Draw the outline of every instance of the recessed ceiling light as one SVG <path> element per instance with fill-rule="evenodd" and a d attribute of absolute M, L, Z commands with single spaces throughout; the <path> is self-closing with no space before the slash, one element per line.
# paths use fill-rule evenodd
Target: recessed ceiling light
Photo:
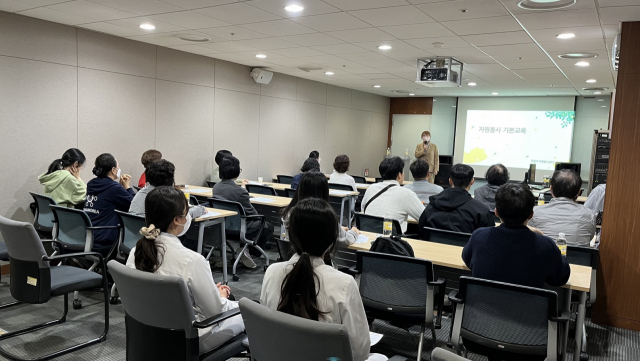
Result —
<path fill-rule="evenodd" d="M 266 55 L 262 54 L 258 54 L 254 56 L 257 58 L 263 59 L 267 57 Z"/>
<path fill-rule="evenodd" d="M 575 34 L 573 33 L 562 33 L 557 35 L 556 38 L 561 39 L 567 39 L 574 38 L 575 36 Z"/>
<path fill-rule="evenodd" d="M 523 0 L 518 3 L 518 7 L 529 10 L 545 10 L 560 9 L 568 7 L 574 5 L 578 0 Z"/>
<path fill-rule="evenodd" d="M 595 79 L 589 79 L 585 81 L 588 83 L 595 83 L 598 81 Z"/>
<path fill-rule="evenodd" d="M 334 72 L 328 71 L 323 74 L 327 75 L 331 76 L 329 75 L 334 75 Z"/>
<path fill-rule="evenodd" d="M 496 92 L 492 92 L 491 95 L 497 95 L 500 93 Z"/>
<path fill-rule="evenodd" d="M 407 94 L 410 96 L 416 96 L 414 95 L 416 94 L 412 93 Z"/>
<path fill-rule="evenodd" d="M 590 63 L 585 61 L 580 61 L 575 64 L 576 66 L 585 67 L 590 65 Z"/>
<path fill-rule="evenodd" d="M 470 82 L 469 81 L 468 86 L 475 86 L 478 85 L 474 82 Z"/>
<path fill-rule="evenodd" d="M 608 106 L 604 105 L 600 107 L 605 108 Z"/>
<path fill-rule="evenodd" d="M 144 23 L 140 25 L 139 28 L 146 30 L 154 30 L 156 27 L 152 24 L 146 23 Z"/>
<path fill-rule="evenodd" d="M 376 88 L 380 88 L 382 86 L 378 85 L 375 85 L 372 87 Z"/>
<path fill-rule="evenodd" d="M 604 99 L 598 99 L 597 101 L 602 102 L 600 101 L 604 101 Z"/>
<path fill-rule="evenodd" d="M 378 46 L 378 49 L 381 50 L 388 50 L 392 49 L 392 47 L 388 45 L 382 45 Z"/>
<path fill-rule="evenodd" d="M 291 4 L 293 5 L 289 5 L 284 8 L 286 11 L 293 12 L 299 12 L 303 10 L 305 8 L 301 6 L 296 4 Z"/>
<path fill-rule="evenodd" d="M 456 105 L 452 105 L 452 107 L 456 108 Z"/>
<path fill-rule="evenodd" d="M 192 42 L 196 42 L 198 43 L 209 42 L 210 40 L 211 39 L 203 36 L 191 34 L 175 34 L 174 37 L 185 41 Z"/>
<path fill-rule="evenodd" d="M 592 94 L 597 95 L 599 95 L 603 93 L 601 91 L 597 91 Z"/>
<path fill-rule="evenodd" d="M 437 99 L 433 99 L 434 102 L 438 100 Z"/>
<path fill-rule="evenodd" d="M 566 59 L 577 59 L 590 58 L 594 58 L 598 56 L 598 54 L 594 53 L 588 53 L 584 52 L 586 53 L 570 53 L 562 54 L 558 55 L 559 58 Z"/>

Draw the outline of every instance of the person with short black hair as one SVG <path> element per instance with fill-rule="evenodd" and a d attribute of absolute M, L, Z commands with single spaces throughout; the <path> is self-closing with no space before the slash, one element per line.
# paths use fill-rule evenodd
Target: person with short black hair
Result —
<path fill-rule="evenodd" d="M 467 233 L 471 233 L 477 229 L 483 227 L 493 227 L 495 224 L 493 217 L 486 205 L 479 201 L 472 198 L 469 191 L 474 182 L 474 172 L 473 168 L 465 164 L 456 164 L 451 167 L 449 183 L 453 187 L 446 189 L 440 193 L 430 197 L 430 201 L 425 210 L 420 217 L 419 222 L 419 235 L 424 236 L 424 227 Z"/>
<path fill-rule="evenodd" d="M 138 185 L 139 188 L 143 188 L 146 183 L 146 170 L 151 163 L 162 158 L 162 153 L 155 149 L 151 149 L 144 152 L 141 158 L 141 162 L 145 169 L 139 180 Z"/>
<path fill-rule="evenodd" d="M 314 159 L 318 161 L 319 164 L 321 160 L 319 152 L 316 150 L 314 150 L 310 152 L 309 157 L 310 158 Z"/>
<path fill-rule="evenodd" d="M 410 166 L 410 170 L 414 179 L 413 183 L 404 185 L 404 188 L 409 189 L 415 192 L 420 200 L 425 204 L 429 204 L 429 197 L 442 192 L 443 188 L 428 181 L 429 168 L 429 164 L 425 161 L 421 159 L 416 159 Z"/>
<path fill-rule="evenodd" d="M 418 219 L 424 210 L 424 206 L 414 191 L 401 186 L 404 181 L 404 161 L 397 156 L 385 159 L 380 163 L 379 172 L 384 181 L 382 182 L 371 184 L 366 191 L 362 201 L 362 209 L 364 214 L 382 217 L 388 216 L 399 221 L 404 234 L 407 229 L 407 221 L 409 216 Z"/>
<path fill-rule="evenodd" d="M 526 226 L 528 221 L 532 218 L 536 200 L 529 188 L 521 184 L 505 184 L 498 189 L 495 197 L 496 207 L 495 212 L 502 222 L 499 227 L 489 227 L 476 230 L 462 251 L 462 258 L 468 268 L 472 270 L 473 277 L 526 286 L 540 288 L 544 287 L 545 283 L 558 287 L 564 285 L 569 279 L 571 270 L 566 258 L 562 256 L 554 241 L 550 238 L 532 231 Z"/>
<path fill-rule="evenodd" d="M 560 233 L 564 233 L 568 244 L 578 246 L 588 246 L 594 235 L 596 230 L 596 212 L 576 202 L 582 186 L 582 179 L 575 171 L 568 169 L 555 171 L 550 182 L 550 191 L 553 197 L 548 204 L 534 208 L 534 217 L 529 221 L 529 225 L 537 228 L 553 239 L 557 239 Z"/>
<path fill-rule="evenodd" d="M 222 180 L 215 185 L 212 190 L 213 197 L 218 197 L 227 200 L 240 203 L 244 209 L 247 216 L 257 215 L 259 214 L 250 202 L 251 197 L 246 189 L 238 185 L 235 181 L 239 176 L 242 170 L 240 167 L 240 162 L 235 156 L 227 156 L 222 159 L 220 165 L 219 174 Z M 274 227 L 270 222 L 265 222 L 264 227 L 257 242 L 258 246 L 264 249 L 269 239 L 273 236 Z M 261 253 L 250 246 L 241 257 L 241 261 L 247 268 L 255 268 L 256 265 L 251 256 L 260 257 Z M 260 230 L 260 220 L 247 221 L 246 237 L 250 239 L 255 238 Z"/>
<path fill-rule="evenodd" d="M 220 165 L 223 159 L 227 156 L 232 156 L 231 152 L 227 150 L 219 150 L 216 154 L 214 159 L 215 163 L 215 167 L 214 168 L 211 176 L 210 179 L 211 182 L 216 182 L 216 183 L 221 181 L 221 176 L 220 178 L 219 171 Z"/>
<path fill-rule="evenodd" d="M 298 186 L 304 173 L 311 171 L 315 171 L 320 172 L 320 164 L 315 158 L 309 158 L 304 161 L 303 165 L 300 170 L 301 172 L 293 177 L 290 187 L 295 190 Z"/>
<path fill-rule="evenodd" d="M 491 211 L 495 209 L 495 196 L 499 187 L 508 182 L 510 176 L 506 167 L 501 164 L 495 164 L 490 167 L 485 174 L 485 177 L 488 183 L 474 190 L 474 199 L 475 199 L 487 205 Z"/>
<path fill-rule="evenodd" d="M 348 185 L 352 187 L 353 191 L 358 191 L 356 183 L 353 177 L 347 174 L 350 164 L 350 158 L 346 155 L 342 154 L 337 156 L 334 161 L 333 166 L 334 170 L 329 179 L 329 183 L 337 184 Z"/>

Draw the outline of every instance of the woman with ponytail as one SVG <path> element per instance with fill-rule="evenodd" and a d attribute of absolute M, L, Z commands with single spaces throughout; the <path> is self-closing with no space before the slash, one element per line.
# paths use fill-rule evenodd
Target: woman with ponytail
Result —
<path fill-rule="evenodd" d="M 86 159 L 83 153 L 79 149 L 71 148 L 64 153 L 60 159 L 53 160 L 46 173 L 39 176 L 39 181 L 44 187 L 44 195 L 51 197 L 58 205 L 71 208 L 83 203 L 85 199 L 87 186 L 80 177 L 80 170 L 84 167 Z"/>
<path fill-rule="evenodd" d="M 203 256 L 183 246 L 178 237 L 186 233 L 191 223 L 188 204 L 182 192 L 170 186 L 162 186 L 150 191 L 145 200 L 145 226 L 140 232 L 142 236 L 130 253 L 126 265 L 131 268 L 162 275 L 177 276 L 183 279 L 189 290 L 196 319 L 200 321 L 218 314 L 239 307 L 237 302 L 228 300 L 231 291 L 228 286 L 214 283 L 209 264 Z M 200 354 L 214 349 L 245 330 L 241 316 L 235 316 L 209 328 L 199 330 Z"/>
<path fill-rule="evenodd" d="M 273 264 L 266 271 L 261 292 L 261 303 L 269 308 L 297 316 L 313 320 L 344 325 L 348 330 L 354 361 L 377 360 L 388 360 L 382 355 L 369 353 L 370 339 L 367 319 L 357 285 L 353 277 L 336 270 L 332 267 L 325 264 L 323 260 L 325 254 L 331 252 L 336 245 L 339 232 L 338 218 L 329 203 L 320 198 L 307 198 L 298 202 L 289 212 L 288 230 L 289 240 L 295 252 L 290 261 Z"/>

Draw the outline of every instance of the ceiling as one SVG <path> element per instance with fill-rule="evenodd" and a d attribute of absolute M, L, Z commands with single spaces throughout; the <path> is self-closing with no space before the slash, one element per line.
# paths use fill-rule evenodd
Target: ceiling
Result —
<path fill-rule="evenodd" d="M 561 10 L 547 11 L 524 10 L 517 6 L 518 0 L 159 0 L 0 0 L 0 10 L 70 25 L 251 66 L 387 96 L 406 96 L 391 91 L 398 90 L 414 93 L 418 96 L 488 96 L 495 92 L 502 96 L 591 95 L 586 87 L 607 87 L 606 95 L 613 89 L 615 75 L 611 67 L 609 53 L 622 21 L 640 21 L 640 0 L 577 0 L 577 4 Z M 429 88 L 414 83 L 416 75 L 416 58 L 452 55 L 464 63 L 463 87 Z M 598 54 L 597 58 L 587 60 L 591 66 L 578 68 L 575 60 L 560 59 L 557 55 L 568 52 L 588 52 Z M 201 35 L 212 39 L 206 43 L 191 43 L 175 38 L 175 34 Z M 295 3 L 305 8 L 296 14 L 285 11 L 283 7 Z M 575 33 L 575 38 L 562 40 L 555 37 L 561 33 Z M 141 23 L 154 24 L 155 30 L 139 29 Z M 391 45 L 391 50 L 378 50 L 378 45 Z M 266 54 L 266 59 L 256 59 L 255 54 Z M 597 79 L 595 84 L 586 83 L 586 79 Z M 441 48 L 433 47 L 435 42 L 444 43 Z M 476 82 L 476 87 L 467 86 L 467 82 Z M 334 72 L 332 76 L 325 75 L 326 70 Z M 306 72 L 298 68 L 317 69 Z"/>

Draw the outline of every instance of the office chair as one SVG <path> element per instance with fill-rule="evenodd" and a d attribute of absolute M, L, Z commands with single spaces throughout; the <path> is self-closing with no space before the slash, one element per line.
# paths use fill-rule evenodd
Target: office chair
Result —
<path fill-rule="evenodd" d="M 286 196 L 290 198 L 293 198 L 295 194 L 296 190 L 297 189 L 286 188 L 288 189 L 285 189 Z"/>
<path fill-rule="evenodd" d="M 384 217 L 381 217 L 363 214 L 364 213 L 355 213 L 355 218 L 356 226 L 360 231 L 371 232 L 378 234 L 382 234 L 383 232 Z M 392 236 L 401 236 L 403 235 L 399 221 L 394 219 L 393 221 Z"/>
<path fill-rule="evenodd" d="M 270 309 L 246 298 L 242 298 L 239 302 L 241 312 L 249 338 L 245 343 L 249 348 L 253 360 L 268 361 L 332 360 L 354 361 L 348 332 L 344 325 L 317 321 L 303 318 Z M 405 361 L 403 357 L 394 356 L 388 361 Z"/>
<path fill-rule="evenodd" d="M 549 203 L 553 197 L 551 193 L 551 192 L 548 191 L 543 193 L 545 202 L 545 204 Z"/>
<path fill-rule="evenodd" d="M 421 327 L 418 344 L 417 361 L 421 360 L 425 328 L 431 329 L 432 339 L 434 349 L 437 344 L 435 328 L 440 328 L 446 281 L 442 278 L 435 281 L 432 262 L 428 260 L 367 251 L 358 251 L 355 272 L 363 304 L 368 318 L 379 319 L 387 321 L 394 325 L 412 326 L 417 324 Z M 438 315 L 436 321 L 433 316 L 436 302 L 438 303 Z M 435 294 L 435 286 L 439 289 L 437 302 Z"/>
<path fill-rule="evenodd" d="M 234 282 L 240 280 L 236 273 L 237 266 L 244 252 L 250 247 L 252 247 L 259 251 L 264 256 L 266 263 L 264 270 L 269 266 L 269 257 L 257 243 L 264 228 L 265 222 L 265 215 L 253 215 L 247 216 L 243 206 L 239 203 L 226 200 L 219 198 L 209 198 L 208 200 L 213 208 L 227 210 L 237 212 L 236 216 L 225 217 L 225 228 L 227 232 L 227 239 L 231 238 L 238 240 L 243 247 L 238 254 L 233 265 L 232 272 Z M 253 239 L 248 239 L 246 235 L 247 227 L 247 221 L 259 221 L 260 225 L 259 230 Z"/>
<path fill-rule="evenodd" d="M 557 360 L 563 347 L 563 330 L 570 318 L 568 311 L 561 314 L 557 306 L 557 294 L 553 291 L 498 282 L 463 276 L 460 280 L 460 291 L 452 291 L 448 297 L 456 306 L 452 340 L 455 349 L 459 352 L 464 352 L 465 356 L 468 351 L 502 360 Z"/>
<path fill-rule="evenodd" d="M 217 348 L 199 356 L 199 329 L 211 327 L 227 319 L 240 314 L 240 310 L 236 308 L 201 321 L 196 320 L 189 291 L 183 279 L 175 276 L 167 276 L 133 269 L 112 260 L 108 265 L 114 280 L 117 284 L 125 312 L 126 340 L 126 360 L 183 361 L 220 361 L 230 359 L 246 350 L 241 341 L 246 338 L 246 333 L 241 333 Z"/>
<path fill-rule="evenodd" d="M 272 196 L 277 196 L 277 193 L 274 188 L 267 186 L 251 184 L 248 184 L 244 187 L 246 187 L 247 192 L 251 193 L 262 194 Z"/>
<path fill-rule="evenodd" d="M 141 228 L 146 227 L 145 218 L 143 215 L 129 213 L 116 210 L 119 220 L 121 226 L 116 250 L 113 259 L 125 265 L 131 251 L 142 237 L 140 233 Z M 115 282 L 112 286 L 110 294 L 110 304 L 118 304 L 118 295 Z"/>
<path fill-rule="evenodd" d="M 36 210 L 33 224 L 36 231 L 44 233 L 48 236 L 50 234 L 52 239 L 55 232 L 55 227 L 54 216 L 52 210 L 50 209 L 50 205 L 57 205 L 55 201 L 50 197 L 33 192 L 29 192 L 35 202 L 36 206 Z M 56 254 L 54 253 L 52 256 Z"/>
<path fill-rule="evenodd" d="M 596 300 L 596 280 L 599 257 L 599 250 L 594 248 L 587 247 L 573 246 L 567 245 L 567 261 L 571 264 L 573 264 L 590 267 L 592 270 L 590 288 L 587 299 L 587 306 L 590 306 L 594 304 Z M 582 345 L 580 359 L 587 359 L 587 338 L 586 327 L 583 323 Z M 572 296 L 572 311 L 577 312 L 578 303 Z"/>
<path fill-rule="evenodd" d="M 383 182 L 383 178 L 379 177 L 375 177 L 375 183 L 378 183 Z"/>
<path fill-rule="evenodd" d="M 424 234 L 423 239 L 427 241 L 437 243 L 463 247 L 467 244 L 468 241 L 472 234 L 446 230 L 442 230 L 428 227 L 424 227 Z"/>
<path fill-rule="evenodd" d="M 206 181 L 206 183 L 209 188 L 213 188 L 215 186 L 216 182 L 210 181 Z"/>
<path fill-rule="evenodd" d="M 356 183 L 361 184 L 367 184 L 366 179 L 365 177 L 361 176 L 352 176 L 354 179 Z"/>
<path fill-rule="evenodd" d="M 9 261 L 9 255 L 4 242 L 0 242 L 0 261 Z M 0 280 L 2 275 L 1 267 L 0 268 Z"/>
<path fill-rule="evenodd" d="M 332 183 L 328 183 L 330 191 L 331 190 L 339 190 L 353 192 L 353 188 L 349 185 L 340 184 Z"/>
<path fill-rule="evenodd" d="M 495 209 L 491 210 L 490 211 L 490 212 L 495 223 L 500 223 L 502 222 L 500 218 L 495 214 Z"/>
<path fill-rule="evenodd" d="M 65 254 L 77 252 L 89 253 L 93 254 L 94 231 L 108 229 L 118 229 L 120 226 L 108 226 L 94 227 L 91 222 L 87 214 L 84 211 L 58 206 L 50 206 L 54 215 L 54 221 L 57 225 L 57 232 L 53 240 L 60 254 Z M 81 257 L 94 261 L 89 267 L 87 271 L 94 271 L 97 267 L 101 265 L 100 259 L 92 256 Z M 82 309 L 82 302 L 79 298 L 79 294 L 77 290 L 74 294 L 73 309 Z M 114 239 L 114 249 L 117 242 Z M 107 270 L 102 268 L 104 274 Z M 109 260 L 110 254 L 107 258 Z"/>
<path fill-rule="evenodd" d="M 278 183 L 285 184 L 291 184 L 293 179 L 293 176 L 283 175 L 277 175 L 277 179 Z"/>
<path fill-rule="evenodd" d="M 41 241 L 32 224 L 24 222 L 18 222 L 0 216 L 0 233 L 5 241 L 10 261 L 11 275 L 10 293 L 12 297 L 19 302 L 1 305 L 0 309 L 12 306 L 18 303 L 41 304 L 47 303 L 51 298 L 64 295 L 63 314 L 59 319 L 0 335 L 0 341 L 28 333 L 65 322 L 68 311 L 68 293 L 80 290 L 102 288 L 104 295 L 104 328 L 100 337 L 35 358 L 29 358 L 29 360 L 47 360 L 104 341 L 108 332 L 109 322 L 109 297 L 106 272 L 101 275 L 82 269 L 65 265 L 50 267 L 50 262 L 54 260 L 62 260 L 72 257 L 97 259 L 105 270 L 104 259 L 99 253 L 89 252 L 72 253 L 54 256 L 47 256 Z M 18 360 L 22 359 L 8 353 L 0 348 L 0 354 L 8 359 Z M 33 342 L 38 343 L 36 338 Z"/>

